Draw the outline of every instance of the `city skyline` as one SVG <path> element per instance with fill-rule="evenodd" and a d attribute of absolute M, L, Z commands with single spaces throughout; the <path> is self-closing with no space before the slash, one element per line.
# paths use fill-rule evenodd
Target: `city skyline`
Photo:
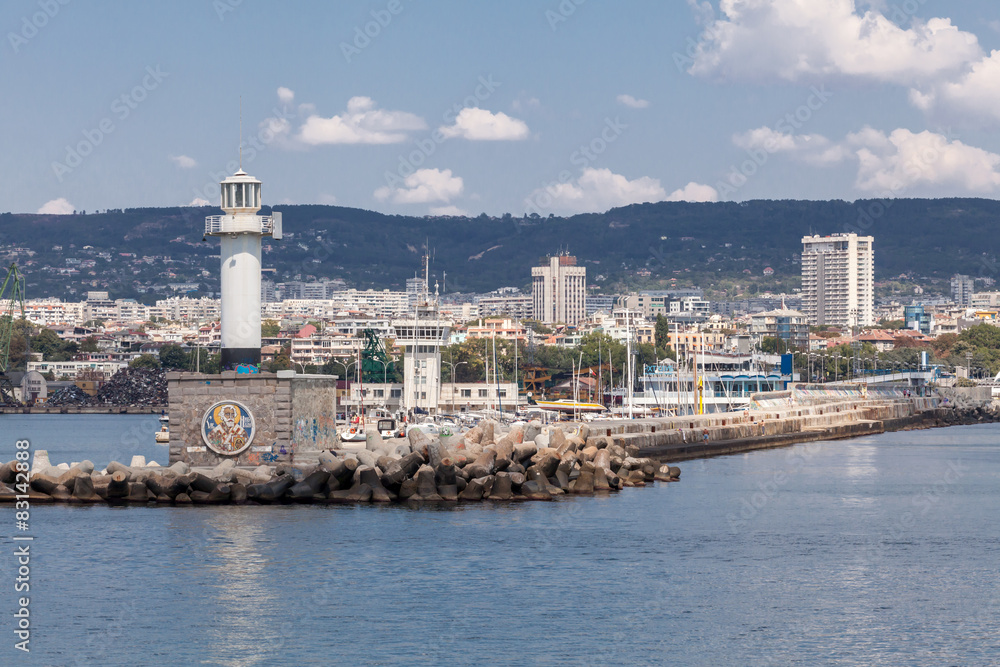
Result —
<path fill-rule="evenodd" d="M 1000 65 L 1000 16 L 984 0 L 943 8 L 911 3 L 770 0 L 672 3 L 633 2 L 613 7 L 578 1 L 474 6 L 450 2 L 427 7 L 396 0 L 339 6 L 302 2 L 293 13 L 274 3 L 252 4 L 234 0 L 166 5 L 111 4 L 95 9 L 74 3 L 17 0 L 0 10 L 0 25 L 7 26 L 2 82 L 17 104 L 9 106 L 0 171 L 10 186 L 5 211 L 46 213 L 199 203 L 217 206 L 217 183 L 237 167 L 241 101 L 244 169 L 267 183 L 266 200 L 275 203 L 327 203 L 404 214 L 562 214 L 597 211 L 634 202 L 672 200 L 824 199 L 878 197 L 994 196 L 1000 187 L 1000 141 L 989 132 L 1000 122 L 1000 85 L 992 74 Z M 220 78 L 221 66 L 235 56 L 245 65 Z"/>

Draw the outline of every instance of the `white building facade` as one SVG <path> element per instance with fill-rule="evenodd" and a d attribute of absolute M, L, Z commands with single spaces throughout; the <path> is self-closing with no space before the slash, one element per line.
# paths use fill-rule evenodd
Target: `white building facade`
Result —
<path fill-rule="evenodd" d="M 874 324 L 874 270 L 873 237 L 849 233 L 822 237 L 817 235 L 803 237 L 802 268 L 802 310 L 811 325 L 829 325 L 841 327 L 870 326 Z"/>
<path fill-rule="evenodd" d="M 549 258 L 548 266 L 532 267 L 532 297 L 534 318 L 545 324 L 560 323 L 575 325 L 586 318 L 586 268 L 576 266 L 576 258 L 567 254 Z"/>

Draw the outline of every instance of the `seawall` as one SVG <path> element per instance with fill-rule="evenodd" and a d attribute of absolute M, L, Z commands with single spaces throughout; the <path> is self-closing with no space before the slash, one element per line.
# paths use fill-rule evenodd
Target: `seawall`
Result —
<path fill-rule="evenodd" d="M 622 446 L 636 446 L 640 456 L 654 458 L 667 463 L 792 445 L 804 442 L 841 439 L 901 430 L 1000 420 L 1000 414 L 984 409 L 989 400 L 946 401 L 942 396 L 922 397 L 884 395 L 869 397 L 858 392 L 856 396 L 822 396 L 814 392 L 793 391 L 761 396 L 754 404 L 757 409 L 742 412 L 613 422 L 594 422 L 589 425 L 588 444 L 603 440 Z"/>

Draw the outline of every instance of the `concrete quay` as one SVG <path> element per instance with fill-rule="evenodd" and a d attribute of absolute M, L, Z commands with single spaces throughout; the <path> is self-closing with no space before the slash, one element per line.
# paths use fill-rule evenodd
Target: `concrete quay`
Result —
<path fill-rule="evenodd" d="M 969 423 L 968 411 L 982 410 L 989 402 L 981 397 L 947 397 L 940 394 L 924 397 L 886 394 L 875 396 L 856 395 L 824 396 L 814 392 L 796 390 L 756 396 L 752 409 L 739 412 L 619 421 L 600 421 L 589 424 L 588 445 L 602 439 L 623 447 L 637 447 L 639 456 L 672 462 L 792 445 L 804 442 L 849 438 L 899 430 Z M 986 420 L 992 422 L 994 413 L 986 411 Z"/>

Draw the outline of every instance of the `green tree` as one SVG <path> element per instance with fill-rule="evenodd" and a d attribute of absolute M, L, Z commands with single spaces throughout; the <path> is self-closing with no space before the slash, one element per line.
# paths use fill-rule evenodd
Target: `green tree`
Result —
<path fill-rule="evenodd" d="M 98 341 L 96 336 L 88 336 L 81 341 L 79 348 L 79 352 L 95 352 L 99 351 Z"/>
<path fill-rule="evenodd" d="M 265 338 L 272 338 L 277 336 L 280 332 L 280 324 L 276 321 L 272 319 L 266 319 L 261 324 L 261 335 Z"/>
<path fill-rule="evenodd" d="M 38 335 L 31 337 L 31 352 L 41 352 L 45 361 L 68 361 L 77 351 L 77 343 L 62 340 L 52 329 L 42 328 Z"/>
<path fill-rule="evenodd" d="M 159 360 L 163 368 L 174 370 L 189 370 L 189 354 L 179 345 L 175 343 L 170 343 L 161 347 L 159 353 Z"/>
<path fill-rule="evenodd" d="M 145 353 L 132 360 L 129 364 L 129 368 L 152 368 L 157 369 L 161 367 L 160 360 L 152 354 Z"/>

